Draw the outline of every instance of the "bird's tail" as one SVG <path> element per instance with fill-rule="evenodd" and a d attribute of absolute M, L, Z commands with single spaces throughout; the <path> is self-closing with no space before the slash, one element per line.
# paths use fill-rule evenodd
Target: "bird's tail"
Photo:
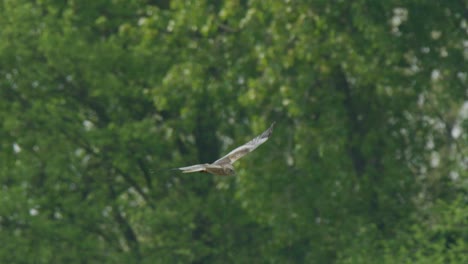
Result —
<path fill-rule="evenodd" d="M 194 165 L 185 167 L 176 168 L 179 170 L 180 170 L 184 173 L 201 172 L 206 172 L 206 165 L 204 164 L 196 164 L 198 165 Z"/>

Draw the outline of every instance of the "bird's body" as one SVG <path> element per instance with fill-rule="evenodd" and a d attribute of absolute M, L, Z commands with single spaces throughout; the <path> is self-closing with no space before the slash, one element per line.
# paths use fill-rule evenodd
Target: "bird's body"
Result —
<path fill-rule="evenodd" d="M 235 174 L 234 168 L 232 164 L 239 159 L 254 150 L 260 145 L 267 141 L 272 132 L 275 123 L 273 123 L 268 129 L 258 136 L 245 144 L 233 150 L 223 157 L 217 160 L 211 164 L 207 163 L 177 168 L 184 173 L 201 172 L 212 173 L 210 174 L 226 176 Z"/>

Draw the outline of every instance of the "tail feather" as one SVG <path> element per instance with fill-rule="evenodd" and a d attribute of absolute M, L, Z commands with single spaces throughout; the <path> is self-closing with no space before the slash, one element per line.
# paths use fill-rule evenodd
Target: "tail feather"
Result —
<path fill-rule="evenodd" d="M 206 172 L 206 166 L 203 164 L 198 164 L 190 166 L 184 167 L 177 168 L 180 170 L 184 173 L 201 172 Z"/>

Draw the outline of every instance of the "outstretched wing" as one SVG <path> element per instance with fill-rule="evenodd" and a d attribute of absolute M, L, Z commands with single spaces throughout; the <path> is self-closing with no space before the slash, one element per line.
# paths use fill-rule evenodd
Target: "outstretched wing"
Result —
<path fill-rule="evenodd" d="M 275 122 L 273 122 L 269 128 L 261 134 L 255 138 L 243 145 L 233 150 L 223 157 L 215 161 L 213 164 L 223 164 L 228 163 L 232 164 L 233 163 L 242 157 L 256 149 L 259 146 L 268 140 L 268 139 L 272 133 Z"/>
<path fill-rule="evenodd" d="M 201 172 L 205 172 L 206 170 L 206 164 L 196 164 L 198 165 L 194 165 L 185 167 L 176 168 L 182 171 L 184 173 Z"/>

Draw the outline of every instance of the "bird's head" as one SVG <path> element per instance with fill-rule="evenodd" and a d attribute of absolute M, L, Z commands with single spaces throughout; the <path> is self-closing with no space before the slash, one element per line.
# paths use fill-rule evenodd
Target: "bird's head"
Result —
<path fill-rule="evenodd" d="M 224 171 L 226 175 L 235 175 L 236 173 L 233 167 L 231 166 L 226 166 L 225 168 L 224 166 Z"/>

